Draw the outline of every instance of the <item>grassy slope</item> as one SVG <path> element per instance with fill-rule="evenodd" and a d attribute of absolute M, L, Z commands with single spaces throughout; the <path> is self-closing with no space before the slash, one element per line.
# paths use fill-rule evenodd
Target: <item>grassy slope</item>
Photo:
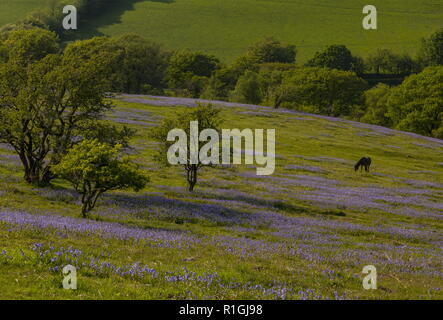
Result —
<path fill-rule="evenodd" d="M 49 221 L 60 216 L 79 217 L 79 208 L 68 186 L 61 181 L 57 181 L 54 189 L 36 190 L 23 183 L 17 159 L 4 147 L 0 150 L 0 298 L 156 298 L 165 299 L 188 298 L 408 298 L 442 298 L 442 245 L 443 143 L 412 135 L 346 121 L 272 110 L 262 107 L 225 107 L 222 113 L 229 127 L 275 128 L 277 133 L 277 168 L 273 177 L 257 177 L 253 168 L 243 166 L 203 170 L 196 192 L 190 195 L 186 190 L 182 169 L 178 167 L 160 168 L 152 161 L 153 145 L 147 138 L 148 128 L 162 117 L 177 111 L 180 107 L 151 105 L 164 103 L 157 100 L 131 100 L 117 101 L 118 109 L 110 118 L 120 123 L 129 123 L 140 130 L 135 142 L 137 160 L 152 178 L 149 186 L 139 194 L 116 192 L 106 196 L 94 214 L 95 221 L 80 221 L 85 224 L 103 226 L 105 222 L 119 223 L 138 232 L 168 232 L 167 239 L 177 234 L 189 236 L 190 240 L 178 240 L 182 248 L 169 247 L 167 240 L 160 247 L 148 237 L 140 241 L 111 239 L 117 234 L 107 229 L 99 234 L 72 231 L 72 221 L 55 225 L 56 229 L 26 226 L 30 218 L 48 214 L 42 221 Z M 69 263 L 80 265 L 78 291 L 61 290 L 61 272 L 48 269 Z M 117 267 L 130 266 L 137 262 L 155 269 L 159 277 L 122 274 L 100 263 L 111 263 Z M 376 265 L 379 275 L 378 290 L 367 291 L 362 289 L 362 267 L 369 264 Z M 370 155 L 373 159 L 372 173 L 354 173 L 352 165 L 361 155 Z M 176 280 L 168 276 L 183 274 L 182 266 L 201 276 L 208 272 L 216 276 L 215 281 L 208 277 Z M 83 251 L 77 258 L 66 252 L 57 257 L 56 251 L 70 246 Z M 31 249 L 35 243 L 42 243 L 49 252 L 41 258 Z M 9 216 L 18 216 L 15 224 L 1 222 Z M 251 287 L 248 283 L 266 288 Z"/>
<path fill-rule="evenodd" d="M 4 1 L 0 1 L 0 26 L 5 25 L 3 24 L 13 23 L 19 20 L 24 18 L 30 12 L 37 9 L 42 8 L 46 4 L 46 0 L 18 0 L 8 1 L 2 0 Z"/>
<path fill-rule="evenodd" d="M 375 31 L 366 31 L 361 27 L 362 19 L 362 7 L 368 3 L 362 0 L 342 0 L 338 1 L 318 0 L 215 0 L 211 1 L 199 0 L 161 0 L 153 1 L 131 0 L 107 8 L 105 13 L 84 27 L 82 38 L 97 34 L 113 35 L 134 32 L 163 44 L 169 48 L 177 49 L 188 48 L 194 50 L 203 50 L 214 54 L 226 60 L 230 60 L 242 54 L 250 44 L 266 36 L 275 36 L 283 41 L 296 44 L 299 48 L 299 58 L 304 61 L 317 50 L 328 44 L 346 44 L 356 53 L 364 56 L 378 48 L 390 48 L 400 53 L 405 52 L 415 53 L 420 38 L 428 36 L 438 28 L 442 27 L 443 3 L 433 0 L 375 0 L 370 3 L 376 5 L 379 12 L 379 29 Z"/>

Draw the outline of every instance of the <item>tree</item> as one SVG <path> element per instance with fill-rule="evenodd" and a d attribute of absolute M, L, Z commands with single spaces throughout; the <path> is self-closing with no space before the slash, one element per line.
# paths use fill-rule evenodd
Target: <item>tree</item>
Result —
<path fill-rule="evenodd" d="M 352 69 L 353 63 L 353 57 L 351 51 L 343 45 L 330 45 L 325 50 L 316 52 L 315 56 L 310 60 L 308 61 L 307 66 L 316 67 L 324 67 L 328 68 L 348 71 Z"/>
<path fill-rule="evenodd" d="M 50 54 L 55 54 L 59 52 L 60 48 L 58 39 L 55 33 L 39 28 L 34 28 L 27 30 L 18 30 L 7 33 L 4 40 L 0 44 L 4 51 L 4 61 L 13 64 L 19 64 L 24 66 L 41 59 Z"/>
<path fill-rule="evenodd" d="M 387 103 L 391 89 L 388 85 L 382 84 L 380 83 L 375 87 L 368 90 L 364 93 L 364 98 L 366 111 L 364 115 L 360 120 L 363 122 L 383 126 L 388 127 L 392 127 L 392 122 L 388 115 L 388 108 Z"/>
<path fill-rule="evenodd" d="M 284 104 L 289 107 L 332 116 L 343 116 L 350 115 L 353 106 L 362 104 L 362 96 L 367 84 L 353 72 L 324 68 L 301 68 L 294 72 L 288 73 L 279 89 L 280 93 L 279 104 Z"/>
<path fill-rule="evenodd" d="M 419 74 L 409 76 L 401 85 L 393 89 L 388 100 L 388 116 L 392 119 L 394 127 L 401 130 L 411 131 L 420 134 L 431 136 L 439 136 L 443 121 L 443 66 L 436 66 L 427 68 Z"/>
<path fill-rule="evenodd" d="M 234 90 L 232 94 L 231 100 L 235 102 L 254 104 L 258 104 L 262 101 L 263 97 L 262 90 L 262 81 L 260 77 L 257 73 L 250 71 L 246 71 L 245 74 L 240 77 Z"/>
<path fill-rule="evenodd" d="M 181 129 L 185 131 L 188 137 L 190 137 L 190 121 L 198 121 L 198 127 L 200 132 L 206 129 L 213 129 L 221 136 L 221 131 L 220 127 L 221 121 L 220 114 L 220 110 L 215 108 L 210 105 L 199 105 L 196 109 L 186 110 L 166 119 L 161 122 L 160 126 L 153 129 L 150 134 L 151 138 L 160 143 L 159 151 L 156 160 L 164 164 L 169 165 L 167 157 L 168 149 L 175 143 L 172 141 L 168 141 L 167 137 L 169 132 L 174 129 Z M 198 160 L 197 164 L 191 164 L 190 145 L 189 139 L 186 140 L 188 150 L 185 161 L 186 162 L 183 166 L 186 172 L 186 179 L 189 187 L 189 191 L 193 191 L 198 179 L 198 171 L 205 166 L 212 166 L 212 164 L 206 164 Z M 198 151 L 204 143 L 199 141 Z"/>
<path fill-rule="evenodd" d="M 370 55 L 366 61 L 366 65 L 367 71 L 379 74 L 383 73 L 392 74 L 407 75 L 418 71 L 419 67 L 417 62 L 412 57 L 405 53 L 400 55 L 395 54 L 387 49 L 378 49 L 375 53 Z"/>
<path fill-rule="evenodd" d="M 207 81 L 200 98 L 209 99 L 229 99 L 230 93 L 234 90 L 239 78 L 247 71 L 258 72 L 259 70 L 259 65 L 255 63 L 254 59 L 248 56 L 242 56 L 237 59 L 229 66 L 223 66 L 215 71 L 212 77 Z"/>
<path fill-rule="evenodd" d="M 83 55 L 74 54 L 74 52 L 81 53 L 81 42 L 72 45 L 67 48 L 64 55 L 48 55 L 42 59 L 25 66 L 20 63 L 7 63 L 0 65 L 0 142 L 10 144 L 19 156 L 25 171 L 24 177 L 27 182 L 37 185 L 44 185 L 50 182 L 54 177 L 50 167 L 58 163 L 68 148 L 73 145 L 84 129 L 85 123 L 97 121 L 102 114 L 111 107 L 106 98 L 107 84 L 104 78 L 106 74 L 106 68 L 112 60 L 110 55 L 105 52 L 99 52 L 85 59 Z"/>
<path fill-rule="evenodd" d="M 424 66 L 432 66 L 443 65 L 443 28 L 431 35 L 429 39 L 422 40 L 422 45 L 420 53 L 420 57 L 424 64 Z"/>
<path fill-rule="evenodd" d="M 139 93 L 161 92 L 165 85 L 164 81 L 166 73 L 168 55 L 161 50 L 160 46 L 145 39 L 137 35 L 129 34 L 109 41 L 108 49 L 119 52 L 118 58 L 113 67 L 111 86 L 112 92 Z"/>
<path fill-rule="evenodd" d="M 198 86 L 201 90 L 204 88 L 201 85 L 202 77 L 207 78 L 207 79 L 213 75 L 216 70 L 220 68 L 220 62 L 216 57 L 202 53 L 186 51 L 177 51 L 170 57 L 167 69 L 167 79 L 169 87 L 171 88 L 188 90 L 189 92 L 194 91 L 192 96 L 197 97 L 201 94 L 194 89 Z"/>
<path fill-rule="evenodd" d="M 111 190 L 126 189 L 132 189 L 136 191 L 143 189 L 148 181 L 148 178 L 139 170 L 138 166 L 127 157 L 119 158 L 119 153 L 122 146 L 118 145 L 112 147 L 106 144 L 100 143 L 97 139 L 91 140 L 85 139 L 80 143 L 72 147 L 59 163 L 53 167 L 54 172 L 58 174 L 61 178 L 68 180 L 81 195 L 82 209 L 82 216 L 87 218 L 87 215 L 96 205 L 98 198 L 104 193 Z"/>
<path fill-rule="evenodd" d="M 248 49 L 247 56 L 253 59 L 257 63 L 268 63 L 273 62 L 290 63 L 294 63 L 296 58 L 296 53 L 297 53 L 295 45 L 282 45 L 281 42 L 271 37 L 258 42 Z"/>
<path fill-rule="evenodd" d="M 395 54 L 393 54 L 390 50 L 386 49 L 379 49 L 374 53 L 369 55 L 366 61 L 366 66 L 369 72 L 372 72 L 377 74 L 386 73 L 394 73 L 397 58 Z"/>

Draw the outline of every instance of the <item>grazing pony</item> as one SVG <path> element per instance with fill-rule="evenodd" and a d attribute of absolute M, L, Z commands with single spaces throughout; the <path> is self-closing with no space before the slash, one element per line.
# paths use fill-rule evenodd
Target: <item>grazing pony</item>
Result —
<path fill-rule="evenodd" d="M 369 157 L 363 157 L 358 161 L 354 167 L 354 168 L 356 172 L 359 168 L 360 167 L 362 173 L 363 167 L 364 167 L 366 172 L 369 172 L 369 168 L 371 164 L 371 158 Z"/>

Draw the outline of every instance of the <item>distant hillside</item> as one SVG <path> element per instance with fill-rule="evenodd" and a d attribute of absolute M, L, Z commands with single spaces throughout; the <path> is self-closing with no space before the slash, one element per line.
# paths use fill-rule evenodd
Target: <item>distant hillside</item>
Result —
<path fill-rule="evenodd" d="M 35 10 L 43 7 L 47 4 L 47 0 L 0 0 L 0 26 L 2 26 L 9 23 L 13 23 L 25 18 L 27 14 Z"/>
<path fill-rule="evenodd" d="M 305 60 L 313 55 L 315 51 L 329 44 L 345 44 L 357 54 L 364 56 L 377 48 L 389 48 L 401 53 L 406 52 L 415 53 L 420 38 L 428 36 L 442 25 L 443 17 L 443 2 L 434 0 L 375 0 L 370 3 L 377 6 L 379 13 L 379 29 L 375 31 L 365 31 L 362 27 L 362 8 L 369 2 L 361 0 L 343 0 L 337 1 L 321 0 L 199 0 L 128 0 L 117 1 L 93 21 L 81 28 L 81 38 L 87 38 L 98 34 L 113 35 L 134 32 L 163 44 L 168 48 L 175 49 L 187 48 L 209 52 L 229 61 L 243 53 L 249 45 L 266 36 L 274 36 L 285 42 L 295 43 L 298 47 L 300 60 Z"/>

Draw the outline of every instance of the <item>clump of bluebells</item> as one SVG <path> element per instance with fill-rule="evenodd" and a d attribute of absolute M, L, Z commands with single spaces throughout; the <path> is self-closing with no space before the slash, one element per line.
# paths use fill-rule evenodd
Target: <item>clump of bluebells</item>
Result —
<path fill-rule="evenodd" d="M 69 265 L 78 266 L 83 255 L 83 251 L 76 249 L 71 246 L 66 248 L 62 247 L 58 248 L 58 249 L 52 246 L 46 246 L 40 243 L 35 243 L 31 248 L 36 254 L 36 258 L 38 263 L 50 265 L 49 270 L 54 271 L 60 271 L 65 265 Z"/>
<path fill-rule="evenodd" d="M 76 249 L 71 246 L 67 248 L 56 248 L 52 246 L 46 246 L 40 243 L 36 243 L 32 246 L 32 250 L 37 254 L 36 258 L 39 263 L 49 265 L 49 271 L 60 272 L 67 264 L 72 265 L 78 269 L 81 269 L 99 276 L 104 276 L 113 274 L 123 277 L 135 278 L 142 279 L 147 277 L 156 278 L 158 277 L 158 272 L 154 269 L 136 263 L 125 266 L 117 266 L 109 262 L 103 261 L 99 258 L 89 257 L 81 250 Z"/>
<path fill-rule="evenodd" d="M 88 272 L 92 273 L 96 276 L 107 276 L 114 275 L 135 280 L 156 279 L 170 283 L 194 285 L 207 290 L 211 289 L 220 290 L 226 289 L 252 292 L 256 292 L 266 298 L 275 299 L 287 299 L 288 295 L 292 293 L 292 290 L 281 284 L 277 283 L 266 286 L 260 284 L 231 282 L 223 282 L 217 273 L 206 273 L 199 275 L 195 272 L 189 270 L 185 267 L 178 271 L 166 271 L 161 274 L 156 270 L 146 265 L 142 265 L 138 263 L 120 266 L 104 261 L 99 258 L 86 255 L 83 251 L 71 247 L 63 248 L 56 248 L 52 246 L 47 246 L 40 243 L 35 243 L 31 248 L 35 252 L 37 262 L 45 265 L 49 265 L 49 271 L 60 273 L 64 266 L 69 264 L 84 272 Z M 7 255 L 3 251 L 0 255 Z"/>
<path fill-rule="evenodd" d="M 322 296 L 322 295 L 318 293 L 313 289 L 308 289 L 304 290 L 300 290 L 298 293 L 300 299 L 303 300 L 321 300 L 326 298 Z"/>

